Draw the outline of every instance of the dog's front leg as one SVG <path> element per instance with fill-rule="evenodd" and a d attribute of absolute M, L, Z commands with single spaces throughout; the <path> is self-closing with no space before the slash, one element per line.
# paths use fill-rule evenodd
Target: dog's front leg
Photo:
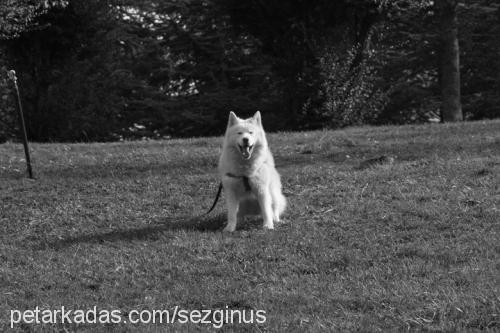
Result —
<path fill-rule="evenodd" d="M 235 198 L 235 196 L 228 193 L 227 197 L 226 199 L 228 212 L 227 213 L 227 224 L 225 228 L 222 230 L 225 232 L 234 232 L 236 228 L 238 211 L 239 207 L 239 203 Z"/>
<path fill-rule="evenodd" d="M 273 221 L 272 200 L 270 192 L 267 189 L 258 194 L 258 200 L 263 219 L 263 228 L 266 229 L 274 229 Z"/>

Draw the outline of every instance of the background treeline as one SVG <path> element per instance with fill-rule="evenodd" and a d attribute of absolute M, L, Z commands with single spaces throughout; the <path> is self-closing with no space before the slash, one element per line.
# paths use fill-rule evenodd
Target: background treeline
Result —
<path fill-rule="evenodd" d="M 37 141 L 89 141 L 144 137 L 220 135 L 223 131 L 229 109 L 244 116 L 261 109 L 268 130 L 297 130 L 365 124 L 412 123 L 439 117 L 440 97 L 438 59 L 438 16 L 432 1 L 394 0 L 311 0 L 266 1 L 258 0 L 120 0 L 5 0 L 0 3 L 0 141 L 13 137 L 17 125 L 12 87 L 6 76 L 6 69 L 16 69 L 20 83 L 30 138 Z M 495 0 L 469 0 L 457 3 L 461 64 L 462 105 L 465 120 L 500 117 L 500 4 Z"/>

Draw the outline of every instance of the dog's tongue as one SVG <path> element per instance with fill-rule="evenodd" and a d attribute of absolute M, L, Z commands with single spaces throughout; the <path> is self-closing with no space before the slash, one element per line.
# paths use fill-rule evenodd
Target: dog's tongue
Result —
<path fill-rule="evenodd" d="M 250 146 L 243 146 L 242 149 L 242 155 L 246 158 L 248 159 L 250 156 Z"/>

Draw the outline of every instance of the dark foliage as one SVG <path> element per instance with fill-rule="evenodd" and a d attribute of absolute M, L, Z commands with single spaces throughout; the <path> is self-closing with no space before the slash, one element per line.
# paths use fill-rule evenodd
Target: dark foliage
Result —
<path fill-rule="evenodd" d="M 375 1 L 312 1 L 296 0 L 283 2 L 242 1 L 227 0 L 223 1 L 233 23 L 242 32 L 249 32 L 262 42 L 262 51 L 271 57 L 273 69 L 279 80 L 278 88 L 282 103 L 281 108 L 286 116 L 287 127 L 296 128 L 316 128 L 324 126 L 325 122 L 331 125 L 348 125 L 349 121 L 339 123 L 338 107 L 333 107 L 332 98 L 348 108 L 356 108 L 355 112 L 364 112 L 348 100 L 353 96 L 342 95 L 342 89 L 352 88 L 358 92 L 363 89 L 350 84 L 366 72 L 364 60 L 372 27 L 380 16 L 380 9 Z M 337 64 L 341 58 L 348 60 Z"/>
<path fill-rule="evenodd" d="M 40 141 L 101 141 L 133 138 L 174 136 L 219 135 L 223 131 L 229 109 L 244 116 L 262 110 L 268 130 L 285 130 L 341 127 L 356 124 L 405 123 L 420 122 L 439 117 L 440 93 L 438 77 L 436 19 L 431 1 L 390 1 L 368 0 L 316 1 L 294 0 L 279 2 L 220 0 L 155 1 L 151 0 L 95 0 L 41 1 L 10 0 L 0 5 L 0 65 L 2 72 L 13 67 L 18 72 L 30 139 Z M 466 119 L 494 118 L 500 116 L 500 62 L 499 58 L 500 6 L 493 0 L 468 0 L 458 7 L 463 109 Z M 16 117 L 10 84 L 3 73 L 0 82 L 0 141 L 15 136 Z"/>
<path fill-rule="evenodd" d="M 116 32 L 120 23 L 109 9 L 105 1 L 95 1 L 72 1 L 67 6 L 54 9 L 39 16 L 36 23 L 44 28 L 25 31 L 18 37 L 4 42 L 11 65 L 17 70 L 26 112 L 27 124 L 31 138 L 42 141 L 53 140 L 106 140 L 123 119 L 122 92 L 127 89 L 126 73 L 120 71 L 120 56 L 121 48 L 117 47 Z"/>

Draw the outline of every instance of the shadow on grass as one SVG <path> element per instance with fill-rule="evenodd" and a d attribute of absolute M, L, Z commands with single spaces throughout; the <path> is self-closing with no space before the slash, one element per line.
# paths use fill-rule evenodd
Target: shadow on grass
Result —
<path fill-rule="evenodd" d="M 225 221 L 225 214 L 218 215 L 210 216 L 167 218 L 153 225 L 139 228 L 134 228 L 123 230 L 116 230 L 100 233 L 88 234 L 41 243 L 36 247 L 39 249 L 47 249 L 45 248 L 59 249 L 82 243 L 99 243 L 121 241 L 148 240 L 158 240 L 163 232 L 183 230 L 188 231 L 213 232 L 221 230 Z"/>
<path fill-rule="evenodd" d="M 100 164 L 90 165 L 60 166 L 42 170 L 42 173 L 45 178 L 51 178 L 84 179 L 107 178 L 113 178 L 120 177 L 121 179 L 134 178 L 144 174 L 159 175 L 166 175 L 171 174 L 175 171 L 182 172 L 202 173 L 201 168 L 216 169 L 216 164 L 211 161 L 207 161 L 192 163 L 181 161 L 174 161 L 176 162 L 149 163 L 113 162 Z M 197 165 L 197 168 L 192 168 L 191 165 Z"/>

